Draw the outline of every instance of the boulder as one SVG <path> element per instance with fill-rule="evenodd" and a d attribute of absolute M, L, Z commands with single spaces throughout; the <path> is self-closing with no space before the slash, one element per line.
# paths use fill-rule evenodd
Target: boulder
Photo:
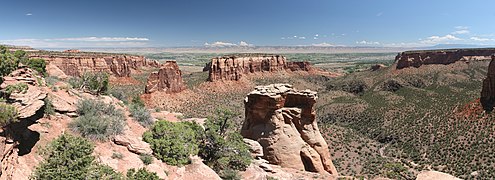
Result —
<path fill-rule="evenodd" d="M 484 110 L 488 111 L 492 111 L 495 104 L 495 56 L 492 55 L 492 59 L 489 65 L 487 72 L 487 76 L 483 81 L 482 89 L 481 94 L 480 101 L 482 105 Z"/>
<path fill-rule="evenodd" d="M 257 86 L 255 90 L 248 94 L 245 100 L 245 119 L 240 133 L 246 138 L 254 140 L 260 143 L 263 148 L 263 159 L 269 160 L 270 164 L 280 165 L 281 167 L 320 173 L 327 174 L 337 175 L 337 172 L 331 160 L 327 144 L 321 135 L 317 125 L 314 107 L 317 97 L 317 93 L 309 90 L 300 91 L 287 84 L 274 84 L 266 86 Z"/>
<path fill-rule="evenodd" d="M 245 138 L 242 140 L 248 145 L 249 149 L 250 152 L 252 157 L 255 158 L 259 157 L 263 157 L 263 147 L 257 141 Z"/>
<path fill-rule="evenodd" d="M 370 68 L 371 71 L 375 71 L 385 68 L 386 67 L 388 67 L 382 64 L 374 64 L 376 65 L 372 65 Z"/>
<path fill-rule="evenodd" d="M 180 92 L 186 89 L 186 85 L 182 79 L 181 72 L 178 65 L 175 61 L 168 61 L 160 67 L 159 71 L 153 72 L 149 75 L 147 80 L 147 84 L 145 88 L 145 93 L 150 93 L 158 91 L 162 91 L 168 93 L 175 93 Z"/>
<path fill-rule="evenodd" d="M 120 135 L 116 135 L 113 140 L 115 144 L 119 145 L 124 146 L 131 152 L 135 153 L 136 154 L 152 154 L 152 150 L 149 145 L 150 144 L 146 143 L 140 139 L 137 138 L 137 137 L 124 134 Z"/>

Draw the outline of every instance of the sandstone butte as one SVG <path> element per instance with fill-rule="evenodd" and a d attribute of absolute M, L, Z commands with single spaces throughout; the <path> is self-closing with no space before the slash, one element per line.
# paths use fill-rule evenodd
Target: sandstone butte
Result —
<path fill-rule="evenodd" d="M 212 58 L 211 62 L 207 63 L 203 70 L 204 71 L 209 71 L 208 81 L 230 80 L 237 81 L 242 78 L 243 75 L 252 73 L 261 72 L 295 71 L 309 71 L 313 69 L 309 62 L 287 62 L 287 58 L 283 56 L 279 55 L 255 54 L 244 54 L 240 55 L 232 55 Z"/>
<path fill-rule="evenodd" d="M 152 93 L 158 91 L 169 93 L 176 93 L 185 90 L 186 86 L 183 80 L 181 75 L 182 75 L 181 71 L 179 67 L 175 61 L 167 61 L 166 63 L 161 65 L 159 71 L 153 72 L 149 75 L 147 79 L 147 83 L 145 89 L 145 93 Z"/>
<path fill-rule="evenodd" d="M 47 63 L 47 70 L 49 75 L 55 75 L 59 77 L 74 76 L 79 76 L 86 72 L 106 72 L 117 77 L 129 77 L 132 70 L 136 70 L 141 67 L 159 67 L 159 62 L 154 60 L 149 60 L 142 56 L 104 53 L 95 53 L 72 51 L 70 53 L 37 51 L 37 52 L 30 53 L 29 58 L 43 58 Z"/>
<path fill-rule="evenodd" d="M 492 111 L 495 103 L 495 55 L 490 56 L 492 59 L 489 65 L 487 73 L 487 77 L 483 80 L 483 82 L 480 100 L 484 110 L 488 111 Z"/>
<path fill-rule="evenodd" d="M 317 125 L 316 114 L 314 108 L 317 98 L 317 93 L 309 90 L 300 91 L 287 84 L 273 84 L 266 86 L 257 86 L 255 90 L 248 94 L 245 100 L 245 119 L 241 131 L 243 137 L 259 142 L 263 148 L 263 159 L 266 159 L 271 164 L 280 165 L 281 167 L 326 174 L 338 175 L 335 167 L 332 162 L 327 144 L 320 133 Z"/>
<path fill-rule="evenodd" d="M 479 48 L 477 49 L 458 49 L 436 50 L 414 51 L 406 51 L 398 54 L 395 59 L 397 65 L 396 68 L 401 69 L 409 67 L 419 67 L 423 65 L 434 64 L 443 64 L 445 65 L 457 62 L 458 61 L 463 61 L 470 62 L 468 61 L 486 60 L 490 60 L 490 56 L 495 53 L 495 49 L 483 48 Z"/>

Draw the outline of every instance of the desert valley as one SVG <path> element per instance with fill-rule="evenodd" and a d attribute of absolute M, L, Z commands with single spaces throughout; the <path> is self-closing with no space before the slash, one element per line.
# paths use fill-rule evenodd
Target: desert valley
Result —
<path fill-rule="evenodd" d="M 482 20 L 494 16 L 489 9 L 490 1 L 470 3 L 463 2 L 419 1 L 342 2 L 317 0 L 305 2 L 287 1 L 162 1 L 152 0 L 144 2 L 114 1 L 61 2 L 56 0 L 47 2 L 28 1 L 5 2 L 0 8 L 6 15 L 0 17 L 4 25 L 0 32 L 0 180 L 46 179 L 199 180 L 254 180 L 359 179 L 382 180 L 394 179 L 443 180 L 466 179 L 495 179 L 495 84 L 495 26 Z"/>

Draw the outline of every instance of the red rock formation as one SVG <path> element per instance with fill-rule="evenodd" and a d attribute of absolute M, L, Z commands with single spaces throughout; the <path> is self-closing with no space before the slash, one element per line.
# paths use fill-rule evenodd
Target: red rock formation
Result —
<path fill-rule="evenodd" d="M 483 107 L 486 111 L 492 111 L 495 104 L 495 57 L 493 54 L 491 57 L 492 59 L 489 65 L 488 69 L 487 76 L 483 81 L 483 86 L 482 88 L 480 101 Z"/>
<path fill-rule="evenodd" d="M 129 77 L 131 73 L 131 69 L 137 69 L 141 67 L 159 67 L 159 63 L 153 60 L 149 60 L 142 56 L 121 55 L 111 54 L 105 54 L 77 53 L 71 53 L 71 55 L 57 53 L 49 54 L 36 54 L 30 55 L 30 58 L 41 58 L 46 60 L 49 65 L 54 65 L 68 76 L 79 76 L 86 71 L 91 72 L 106 72 L 118 77 Z"/>
<path fill-rule="evenodd" d="M 308 90 L 300 91 L 293 89 L 291 85 L 283 84 L 274 84 L 267 86 L 258 86 L 255 90 L 248 94 L 245 103 L 245 120 L 241 132 L 242 135 L 246 138 L 258 141 L 263 148 L 263 158 L 274 164 L 284 167 L 326 174 L 327 172 L 333 175 L 337 175 L 337 172 L 331 160 L 327 144 L 321 135 L 317 125 L 314 107 L 317 97 L 316 92 Z"/>
<path fill-rule="evenodd" d="M 400 53 L 396 56 L 397 67 L 395 68 L 400 69 L 410 67 L 419 67 L 423 65 L 432 64 L 450 64 L 459 61 L 489 60 L 491 55 L 495 53 L 495 49 L 450 49 L 448 50 L 437 50 L 415 51 L 408 51 Z"/>
<path fill-rule="evenodd" d="M 233 56 L 226 56 L 213 58 L 209 64 L 208 62 L 202 71 L 209 71 L 209 81 L 228 80 L 232 80 L 236 81 L 240 79 L 244 74 L 259 72 L 273 72 L 289 70 L 292 71 L 308 71 L 312 69 L 309 62 L 287 62 L 286 57 L 279 55 L 248 54 L 240 56 L 235 55 Z"/>
<path fill-rule="evenodd" d="M 226 80 L 239 80 L 243 74 L 258 72 L 266 72 L 278 71 L 283 70 L 286 62 L 286 58 L 282 56 L 276 55 L 248 55 L 243 57 L 235 56 L 228 56 L 213 58 L 209 64 L 212 67 L 208 68 L 204 68 L 209 70 L 209 81 Z"/>
<path fill-rule="evenodd" d="M 168 61 L 161 66 L 159 72 L 152 72 L 149 76 L 147 80 L 147 84 L 145 88 L 145 93 L 151 93 L 157 91 L 163 91 L 167 93 L 174 93 L 179 92 L 186 89 L 185 83 L 183 81 L 181 76 L 181 72 L 176 62 L 174 61 Z"/>

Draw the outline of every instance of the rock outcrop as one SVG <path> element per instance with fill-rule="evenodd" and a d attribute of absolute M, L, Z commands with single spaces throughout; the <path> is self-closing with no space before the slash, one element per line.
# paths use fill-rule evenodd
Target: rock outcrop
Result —
<path fill-rule="evenodd" d="M 51 76 L 50 72 L 56 72 L 59 77 L 61 72 L 68 76 L 79 76 L 86 72 L 106 72 L 117 77 L 129 77 L 131 73 L 131 70 L 135 70 L 141 67 L 159 67 L 159 62 L 153 60 L 149 60 L 142 56 L 125 55 L 115 54 L 87 53 L 78 52 L 66 53 L 54 53 L 40 54 L 31 54 L 29 58 L 40 58 L 45 59 L 50 69 L 48 72 Z M 60 71 L 56 70 L 52 65 L 56 66 Z"/>
<path fill-rule="evenodd" d="M 33 116 L 45 105 L 44 100 L 47 96 L 47 92 L 39 86 L 44 84 L 44 81 L 42 77 L 36 75 L 35 71 L 31 69 L 25 67 L 14 71 L 7 76 L 3 78 L 4 82 L 0 85 L 0 89 L 4 91 L 10 86 L 12 87 L 18 85 L 24 85 L 23 90 L 19 91 L 14 91 L 8 96 L 7 101 L 13 105 L 17 110 L 18 114 L 18 118 L 23 119 L 28 118 Z"/>
<path fill-rule="evenodd" d="M 253 54 L 245 54 L 241 55 L 237 55 L 227 56 L 212 58 L 210 63 L 207 63 L 203 70 L 204 71 L 209 71 L 209 75 L 208 80 L 210 81 L 231 80 L 236 81 L 240 79 L 243 75 L 258 72 L 267 72 L 290 71 L 310 71 L 312 68 L 309 62 L 287 62 L 286 57 L 279 55 Z"/>
<path fill-rule="evenodd" d="M 409 67 L 419 67 L 423 65 L 432 64 L 443 64 L 445 65 L 457 62 L 458 61 L 465 61 L 467 62 L 472 61 L 485 60 L 489 60 L 491 55 L 495 53 L 495 49 L 481 48 L 479 49 L 459 49 L 437 50 L 413 51 L 409 51 L 403 52 L 398 54 L 395 59 L 397 64 L 396 68 L 401 69 Z"/>
<path fill-rule="evenodd" d="M 495 104 L 495 55 L 492 55 L 492 59 L 489 65 L 487 73 L 487 77 L 483 80 L 483 84 L 481 94 L 480 101 L 482 105 L 484 110 L 488 111 L 492 111 Z"/>
<path fill-rule="evenodd" d="M 444 173 L 436 171 L 424 171 L 420 173 L 417 176 L 416 180 L 459 180 L 461 179 L 457 178 L 456 177 L 449 174 Z"/>
<path fill-rule="evenodd" d="M 327 174 L 337 175 L 337 172 L 331 160 L 327 144 L 321 135 L 317 125 L 314 107 L 317 97 L 317 93 L 309 90 L 300 91 L 293 89 L 291 85 L 285 84 L 273 84 L 266 86 L 257 86 L 255 90 L 248 94 L 245 100 L 245 116 L 246 118 L 242 127 L 241 134 L 246 138 L 254 140 L 259 142 L 263 148 L 263 158 L 267 160 L 272 164 L 280 165 L 281 167 Z"/>
<path fill-rule="evenodd" d="M 149 75 L 147 80 L 147 84 L 145 88 L 145 93 L 150 93 L 158 91 L 162 91 L 168 93 L 176 93 L 185 90 L 186 88 L 184 81 L 182 79 L 181 72 L 179 67 L 175 61 L 168 61 L 160 67 L 159 71 L 153 72 Z"/>

